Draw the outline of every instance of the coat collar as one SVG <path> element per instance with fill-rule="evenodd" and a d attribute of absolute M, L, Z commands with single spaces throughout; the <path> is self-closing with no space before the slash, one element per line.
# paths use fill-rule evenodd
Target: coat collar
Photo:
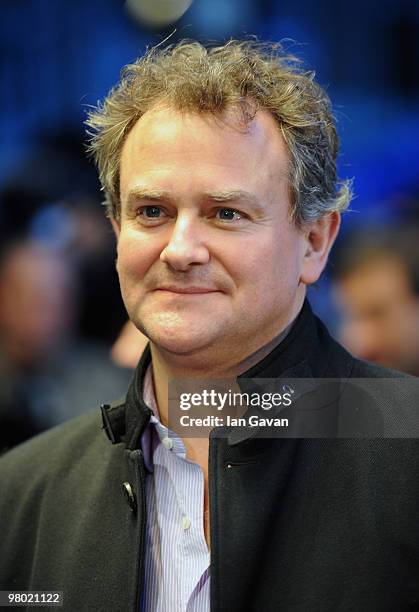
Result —
<path fill-rule="evenodd" d="M 351 356 L 332 340 L 323 324 L 314 315 L 308 301 L 305 300 L 303 307 L 287 337 L 269 354 L 265 358 L 238 377 L 238 382 L 244 378 L 306 378 L 335 377 L 332 360 L 336 360 L 336 353 L 331 360 L 330 353 L 333 346 L 339 348 L 339 376 L 349 375 L 353 362 Z M 147 345 L 136 369 L 126 396 L 122 401 L 101 406 L 104 431 L 113 444 L 124 442 L 127 448 L 132 450 L 138 448 L 140 437 L 153 411 L 143 402 L 143 382 L 145 373 L 151 361 L 150 347 Z"/>

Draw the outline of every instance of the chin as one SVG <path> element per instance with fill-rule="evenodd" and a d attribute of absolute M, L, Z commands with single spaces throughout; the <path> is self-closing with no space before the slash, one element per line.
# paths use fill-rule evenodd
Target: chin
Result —
<path fill-rule="evenodd" d="M 150 340 L 157 348 L 169 353 L 179 355 L 190 355 L 199 351 L 207 347 L 207 343 L 203 342 L 203 338 L 195 338 L 188 336 L 177 335 L 157 334 L 150 334 Z"/>
<path fill-rule="evenodd" d="M 208 346 L 211 342 L 210 338 L 205 337 L 201 330 L 192 329 L 191 326 L 183 327 L 158 326 L 150 324 L 139 325 L 139 328 L 149 339 L 156 347 L 167 352 L 180 355 L 193 353 Z"/>
<path fill-rule="evenodd" d="M 226 323 L 219 321 L 216 325 L 200 313 L 187 313 L 187 317 L 181 313 L 161 312 L 157 315 L 149 311 L 145 312 L 138 313 L 134 320 L 137 327 L 156 347 L 173 354 L 183 355 L 192 354 L 216 345 L 221 337 L 223 339 Z"/>

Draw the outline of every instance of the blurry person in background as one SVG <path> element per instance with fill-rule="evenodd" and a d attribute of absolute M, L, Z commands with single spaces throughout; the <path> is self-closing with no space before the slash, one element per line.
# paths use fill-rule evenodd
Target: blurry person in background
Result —
<path fill-rule="evenodd" d="M 1 216 L 0 233 L 1 245 L 27 237 L 52 249 L 65 254 L 76 268 L 77 282 L 77 308 L 75 326 L 79 335 L 110 346 L 115 340 L 126 320 L 126 313 L 121 299 L 115 265 L 115 241 L 110 227 L 101 210 L 99 185 L 94 167 L 87 161 L 83 137 L 78 130 L 66 128 L 57 132 L 53 130 L 41 131 L 34 146 L 13 170 L 0 190 L 0 204 Z"/>
<path fill-rule="evenodd" d="M 3 249 L 0 265 L 0 448 L 11 447 L 45 428 L 45 424 L 37 413 L 37 404 L 42 402 L 41 397 L 50 385 L 40 374 L 51 357 L 55 359 L 58 346 L 63 342 L 71 326 L 74 310 L 72 295 L 73 277 L 72 271 L 64 259 L 35 244 L 16 243 Z M 47 404 L 46 409 L 52 408 Z"/>
<path fill-rule="evenodd" d="M 18 366 L 31 369 L 64 341 L 72 327 L 75 307 L 74 284 L 74 274 L 69 262 L 63 257 L 39 244 L 22 242 L 12 245 L 3 255 L 0 268 L 0 338 L 2 351 Z"/>
<path fill-rule="evenodd" d="M 70 259 L 64 254 L 35 242 L 23 240 L 4 248 L 0 263 L 0 448 L 9 448 L 40 431 L 69 419 L 106 400 L 110 393 L 116 399 L 122 394 L 131 374 L 130 370 L 124 370 L 112 364 L 107 348 L 96 342 L 78 337 L 75 326 L 78 305 L 75 270 Z"/>
<path fill-rule="evenodd" d="M 339 334 L 341 342 L 355 355 L 366 360 L 418 376 L 419 370 L 419 225 L 400 225 L 395 227 L 372 231 L 368 230 L 359 231 L 345 239 L 336 254 L 333 270 L 334 282 L 334 295 L 342 316 L 342 321 Z"/>

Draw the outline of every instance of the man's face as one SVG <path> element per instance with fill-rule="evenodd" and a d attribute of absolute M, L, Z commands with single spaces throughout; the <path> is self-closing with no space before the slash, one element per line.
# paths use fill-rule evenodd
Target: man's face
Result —
<path fill-rule="evenodd" d="M 155 345 L 171 353 L 190 354 L 210 349 L 220 356 L 246 356 L 273 338 L 296 316 L 304 298 L 305 288 L 299 281 L 306 240 L 289 219 L 290 199 L 287 181 L 288 157 L 285 145 L 274 119 L 266 112 L 259 112 L 247 130 L 240 127 L 232 113 L 223 121 L 206 116 L 179 113 L 170 109 L 161 108 L 147 112 L 136 124 L 128 135 L 122 151 L 120 171 L 121 213 L 120 224 L 113 223 L 118 241 L 118 270 L 123 298 L 130 317 Z"/>
<path fill-rule="evenodd" d="M 341 341 L 357 356 L 390 367 L 419 374 L 419 301 L 412 291 L 405 266 L 397 256 L 384 255 L 371 259 L 339 282 L 336 288 L 337 298 L 343 310 L 343 323 L 341 331 Z"/>

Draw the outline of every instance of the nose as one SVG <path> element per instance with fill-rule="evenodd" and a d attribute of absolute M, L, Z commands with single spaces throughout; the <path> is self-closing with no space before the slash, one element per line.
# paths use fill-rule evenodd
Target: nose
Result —
<path fill-rule="evenodd" d="M 203 231 L 200 220 L 189 214 L 179 215 L 171 229 L 170 239 L 160 255 L 160 260 L 164 262 L 177 271 L 187 271 L 192 265 L 208 263 L 210 257 L 209 252 L 203 241 Z"/>

